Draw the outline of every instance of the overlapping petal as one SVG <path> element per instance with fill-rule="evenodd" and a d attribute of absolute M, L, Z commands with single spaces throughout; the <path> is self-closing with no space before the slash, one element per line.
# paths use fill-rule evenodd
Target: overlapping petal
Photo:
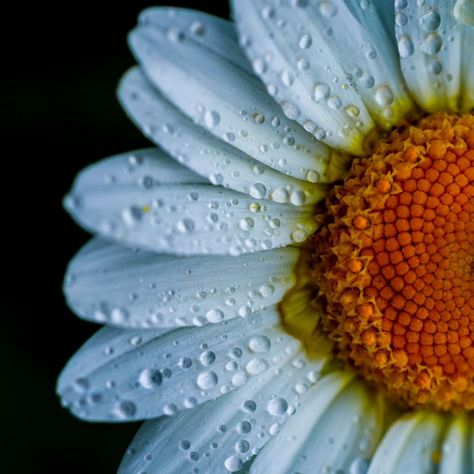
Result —
<path fill-rule="evenodd" d="M 153 8 L 144 11 L 140 18 L 140 25 L 130 33 L 130 46 L 147 76 L 182 112 L 216 136 L 231 142 L 233 146 L 266 165 L 282 171 L 296 178 L 306 179 L 307 174 L 315 169 L 315 162 L 325 163 L 331 160 L 333 151 L 283 114 L 279 106 L 269 97 L 260 81 L 244 65 L 245 57 L 240 53 L 233 26 L 230 22 L 214 19 L 208 21 L 209 16 L 200 13 L 164 8 Z M 197 35 L 192 26 L 197 20 L 202 26 Z M 213 46 L 220 43 L 233 50 L 229 56 L 222 46 Z M 207 41 L 207 30 L 212 32 Z"/>
<path fill-rule="evenodd" d="M 405 474 L 409 472 L 420 474 L 429 474 L 434 473 L 440 456 L 439 450 L 444 423 L 442 416 L 436 413 L 425 412 L 418 410 L 404 416 L 394 423 L 385 435 L 372 460 L 367 474 Z"/>
<path fill-rule="evenodd" d="M 248 254 L 235 258 L 231 256 L 199 256 L 186 258 L 161 255 L 128 248 L 96 239 L 87 244 L 76 256 L 69 265 L 65 285 L 65 291 L 69 305 L 81 316 L 99 323 L 135 328 L 174 327 L 217 323 L 227 319 L 244 316 L 264 308 L 277 304 L 294 284 L 296 279 L 294 270 L 300 253 L 296 248 L 285 248 L 262 253 L 258 256 Z"/>
<path fill-rule="evenodd" d="M 119 96 L 125 109 L 146 135 L 181 163 L 207 179 L 212 183 L 257 197 L 275 201 L 287 200 L 291 192 L 299 192 L 304 194 L 306 203 L 315 202 L 322 197 L 321 187 L 313 183 L 331 181 L 340 177 L 345 171 L 343 158 L 332 162 L 320 162 L 314 159 L 313 168 L 307 170 L 305 175 L 299 170 L 297 175 L 305 180 L 297 179 L 285 174 L 287 167 L 284 162 L 274 162 L 275 169 L 249 157 L 238 149 L 211 134 L 188 118 L 169 102 L 163 96 L 157 89 L 153 87 L 137 67 L 132 70 L 123 78 L 119 90 Z M 229 134 L 227 142 L 232 141 L 233 135 Z M 263 184 L 264 192 L 260 191 Z"/>
<path fill-rule="evenodd" d="M 399 121 L 412 107 L 412 102 L 405 88 L 399 67 L 396 51 L 377 10 L 371 2 L 333 1 L 301 1 L 285 2 L 257 0 L 235 0 L 233 4 L 242 44 L 251 59 L 255 72 L 267 83 L 267 90 L 279 101 L 287 115 L 301 124 L 318 138 L 333 146 L 355 154 L 363 154 L 365 138 L 376 124 L 384 128 L 388 128 Z"/>
<path fill-rule="evenodd" d="M 353 375 L 347 372 L 333 372 L 315 385 L 302 406 L 275 437 L 267 444 L 251 466 L 250 472 L 256 474 L 262 473 L 271 465 L 273 474 L 285 474 L 291 472 L 346 472 L 369 459 L 379 439 L 383 425 L 382 411 L 360 381 L 353 382 Z"/>
<path fill-rule="evenodd" d="M 58 384 L 58 391 L 64 404 L 78 417 L 90 420 L 113 421 L 124 421 L 153 418 L 163 415 L 171 415 L 182 409 L 189 409 L 243 386 L 251 378 L 273 370 L 275 365 L 290 359 L 300 348 L 300 342 L 279 329 L 279 315 L 275 308 L 268 308 L 243 320 L 239 318 L 198 328 L 184 328 L 173 331 L 165 330 L 123 330 L 112 328 L 104 328 L 73 356 L 61 375 Z"/>
<path fill-rule="evenodd" d="M 191 412 L 182 412 L 175 417 L 146 422 L 137 434 L 125 456 L 119 471 L 120 474 L 134 473 L 143 471 L 172 473 L 190 469 L 197 469 L 201 472 L 215 473 L 240 470 L 243 464 L 250 459 L 275 435 L 306 399 L 308 391 L 320 379 L 320 371 L 327 361 L 327 356 L 307 363 L 303 354 L 298 354 L 293 359 L 275 367 L 276 371 L 267 371 L 259 377 L 253 378 L 242 388 L 198 407 Z"/>
<path fill-rule="evenodd" d="M 158 252 L 185 255 L 207 254 L 234 255 L 266 250 L 304 241 L 316 228 L 312 205 L 303 205 L 297 208 L 291 204 L 280 204 L 272 202 L 261 203 L 249 196 L 226 189 L 203 183 L 204 179 L 189 171 L 156 149 L 120 155 L 103 161 L 84 170 L 77 178 L 70 196 L 66 200 L 66 208 L 84 227 L 106 238 Z M 289 200 L 301 205 L 306 196 L 302 193 L 295 191 L 289 195 Z"/>
<path fill-rule="evenodd" d="M 462 22 L 462 16 L 457 18 L 454 9 L 456 0 L 428 0 L 421 2 L 413 2 L 404 0 L 395 2 L 396 8 L 396 33 L 403 75 L 413 96 L 424 111 L 432 112 L 441 110 L 468 111 L 473 107 L 474 101 L 472 84 L 474 80 L 474 61 L 472 53 L 472 44 L 474 40 L 474 29 Z"/>
<path fill-rule="evenodd" d="M 439 474 L 464 474 L 472 471 L 474 467 L 474 462 L 472 448 L 472 422 L 466 414 L 462 414 L 453 417 L 450 421 L 444 435 L 444 439 L 440 451 Z"/>

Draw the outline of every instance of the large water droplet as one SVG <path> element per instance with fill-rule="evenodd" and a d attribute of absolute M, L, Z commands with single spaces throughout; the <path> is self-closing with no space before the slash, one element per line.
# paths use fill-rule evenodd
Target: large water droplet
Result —
<path fill-rule="evenodd" d="M 420 18 L 419 22 L 421 29 L 422 29 L 428 32 L 432 32 L 436 30 L 440 26 L 441 20 L 439 13 L 433 10 L 431 10 Z"/>
<path fill-rule="evenodd" d="M 250 339 L 248 344 L 251 351 L 257 353 L 264 353 L 269 351 L 271 347 L 271 343 L 270 339 L 266 336 L 262 335 L 258 336 L 255 336 Z"/>
<path fill-rule="evenodd" d="M 405 58 L 411 56 L 414 52 L 414 46 L 410 36 L 406 35 L 404 35 L 399 38 L 398 43 L 398 47 L 399 53 L 401 58 Z"/>
<path fill-rule="evenodd" d="M 147 368 L 142 371 L 139 376 L 139 382 L 142 387 L 148 389 L 152 389 L 157 387 L 161 385 L 162 381 L 162 376 L 160 371 L 156 369 L 149 369 Z"/>
<path fill-rule="evenodd" d="M 288 405 L 287 401 L 283 398 L 275 398 L 271 400 L 270 400 L 267 406 L 267 410 L 271 415 L 275 416 L 279 416 L 283 415 L 286 411 L 288 407 Z"/>
<path fill-rule="evenodd" d="M 432 55 L 437 54 L 440 50 L 442 46 L 442 41 L 440 36 L 436 33 L 429 33 L 426 37 L 420 46 L 420 50 L 427 54 Z"/>
<path fill-rule="evenodd" d="M 198 386 L 203 390 L 207 390 L 212 388 L 216 386 L 218 382 L 218 377 L 216 373 L 212 371 L 207 371 L 199 374 L 196 381 Z"/>
<path fill-rule="evenodd" d="M 204 121 L 206 126 L 210 128 L 212 128 L 219 124 L 220 120 L 220 116 L 218 112 L 214 111 L 211 111 L 207 110 L 204 115 Z"/>
<path fill-rule="evenodd" d="M 393 93 L 391 89 L 388 85 L 384 85 L 378 87 L 375 92 L 375 99 L 378 104 L 383 107 L 387 107 L 388 106 L 393 102 L 394 98 L 394 97 Z"/>

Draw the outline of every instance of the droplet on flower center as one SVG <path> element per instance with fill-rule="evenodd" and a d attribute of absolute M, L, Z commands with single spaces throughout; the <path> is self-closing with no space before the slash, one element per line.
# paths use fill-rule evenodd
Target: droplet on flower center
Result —
<path fill-rule="evenodd" d="M 327 199 L 323 224 L 310 241 L 312 278 L 319 294 L 318 303 L 324 311 L 323 328 L 334 342 L 337 355 L 373 384 L 386 392 L 389 397 L 410 406 L 427 406 L 442 410 L 474 408 L 474 116 L 438 113 L 423 118 L 415 123 L 404 123 L 376 143 L 372 156 L 355 160 L 349 174 L 342 185 L 335 186 Z"/>

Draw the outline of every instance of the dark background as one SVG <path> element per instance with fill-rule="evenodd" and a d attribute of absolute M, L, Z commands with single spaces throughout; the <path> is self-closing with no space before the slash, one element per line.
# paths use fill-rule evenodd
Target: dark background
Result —
<path fill-rule="evenodd" d="M 79 169 L 106 156 L 146 146 L 147 142 L 126 118 L 115 97 L 115 88 L 120 77 L 134 62 L 126 46 L 126 34 L 135 25 L 137 15 L 142 8 L 152 5 L 168 5 L 198 8 L 225 17 L 229 15 L 226 1 L 129 1 L 116 4 L 84 0 L 80 2 L 38 2 L 27 4 L 20 2 L 1 8 L 0 118 L 1 160 L 0 171 L 2 256 L 0 266 L 3 277 L 0 286 L 0 365 L 1 374 L 0 397 L 0 469 L 6 473 L 114 473 L 139 424 L 89 424 L 76 419 L 60 406 L 55 394 L 55 384 L 58 373 L 75 350 L 96 330 L 98 326 L 76 319 L 65 305 L 61 290 L 63 275 L 68 261 L 88 238 L 63 211 L 61 202 Z"/>

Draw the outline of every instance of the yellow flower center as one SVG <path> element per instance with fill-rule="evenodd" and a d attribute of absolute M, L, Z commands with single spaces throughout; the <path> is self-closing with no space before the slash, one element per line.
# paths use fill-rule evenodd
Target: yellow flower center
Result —
<path fill-rule="evenodd" d="M 436 113 L 413 123 L 403 123 L 375 145 L 373 156 L 355 160 L 349 174 L 342 185 L 335 186 L 327 200 L 323 224 L 311 240 L 311 259 L 312 279 L 318 290 L 318 302 L 325 314 L 322 321 L 323 327 L 335 344 L 337 355 L 375 385 L 384 389 L 389 396 L 409 406 L 428 406 L 443 410 L 474 407 L 474 116 Z"/>

